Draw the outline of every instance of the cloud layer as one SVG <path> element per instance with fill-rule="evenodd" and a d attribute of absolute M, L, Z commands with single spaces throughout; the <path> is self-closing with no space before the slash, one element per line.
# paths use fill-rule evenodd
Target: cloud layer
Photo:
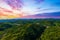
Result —
<path fill-rule="evenodd" d="M 60 0 L 0 0 L 0 19 L 4 19 L 9 18 L 7 19 L 14 18 L 22 18 L 26 16 L 28 16 L 26 18 L 29 16 L 27 15 L 32 15 L 41 14 L 48 13 L 46 14 L 53 12 L 60 12 Z M 53 14 L 56 15 L 58 14 Z M 51 15 L 50 14 L 50 16 L 51 16 Z M 38 18 L 39 18 L 39 17 L 38 16 Z"/>

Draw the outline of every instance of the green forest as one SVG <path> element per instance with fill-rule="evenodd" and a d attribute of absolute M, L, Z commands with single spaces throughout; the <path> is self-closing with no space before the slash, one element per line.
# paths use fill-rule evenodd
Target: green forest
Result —
<path fill-rule="evenodd" d="M 15 21 L 13 20 L 15 22 L 0 22 L 0 40 L 60 40 L 60 19 L 29 19 L 23 20 L 25 19 L 21 20 L 20 19 Z"/>

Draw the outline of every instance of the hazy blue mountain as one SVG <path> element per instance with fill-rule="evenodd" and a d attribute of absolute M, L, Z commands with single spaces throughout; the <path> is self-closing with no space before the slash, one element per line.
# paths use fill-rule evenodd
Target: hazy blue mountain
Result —
<path fill-rule="evenodd" d="M 56 16 L 54 17 L 60 16 L 60 12 L 51 12 L 53 13 L 49 13 L 37 14 L 34 16 L 51 16 L 49 17 L 54 16 Z"/>

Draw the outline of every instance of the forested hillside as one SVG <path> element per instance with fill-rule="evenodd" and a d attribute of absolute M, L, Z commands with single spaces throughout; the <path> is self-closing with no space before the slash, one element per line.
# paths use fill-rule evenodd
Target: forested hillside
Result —
<path fill-rule="evenodd" d="M 15 21 L 13 20 L 15 22 L 8 21 L 10 22 L 0 22 L 0 40 L 60 40 L 60 19 L 34 19 L 20 20 L 20 19 Z"/>

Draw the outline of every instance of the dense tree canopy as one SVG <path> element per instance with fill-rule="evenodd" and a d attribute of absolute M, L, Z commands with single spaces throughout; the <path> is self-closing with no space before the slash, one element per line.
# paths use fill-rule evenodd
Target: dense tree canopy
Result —
<path fill-rule="evenodd" d="M 4 22 L 0 23 L 0 40 L 60 40 L 60 20 L 58 19 L 32 19 L 34 20 L 31 19 L 29 20 L 17 20 L 14 22 Z"/>

